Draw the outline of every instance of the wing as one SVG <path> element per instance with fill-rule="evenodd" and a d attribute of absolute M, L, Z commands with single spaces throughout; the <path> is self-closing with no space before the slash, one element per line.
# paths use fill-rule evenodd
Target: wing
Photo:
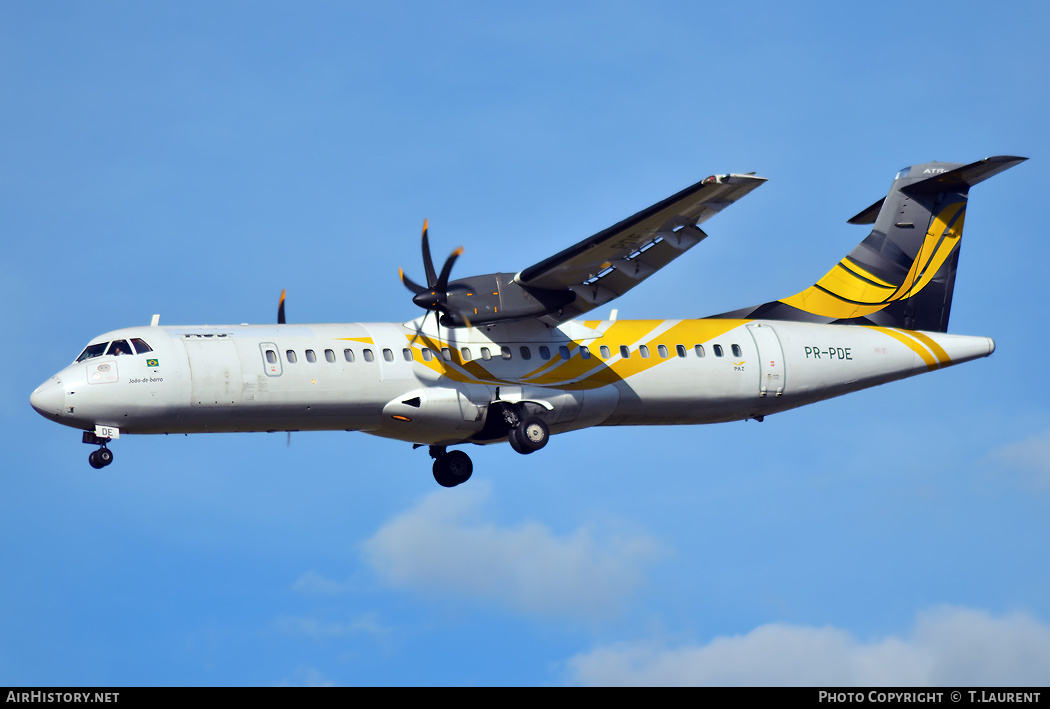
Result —
<path fill-rule="evenodd" d="M 708 236 L 697 226 L 767 181 L 752 174 L 731 174 L 710 177 L 518 273 L 513 281 L 527 290 L 570 293 L 576 296 L 566 305 L 539 318 L 553 325 L 576 317 L 623 294 Z"/>

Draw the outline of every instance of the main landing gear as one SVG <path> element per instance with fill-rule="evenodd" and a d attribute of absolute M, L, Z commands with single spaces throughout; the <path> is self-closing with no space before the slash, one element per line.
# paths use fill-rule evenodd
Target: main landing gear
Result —
<path fill-rule="evenodd" d="M 433 474 L 436 481 L 444 487 L 454 487 L 465 482 L 471 477 L 473 470 L 473 463 L 467 454 L 459 450 L 447 451 L 444 446 L 429 446 L 430 456 L 435 459 L 433 466 Z"/>
<path fill-rule="evenodd" d="M 508 441 L 513 449 L 520 454 L 529 454 L 541 449 L 546 445 L 549 439 L 549 430 L 545 422 L 536 417 L 527 417 L 519 421 L 517 425 L 511 428 L 508 433 Z"/>
<path fill-rule="evenodd" d="M 100 446 L 98 450 L 93 451 L 89 456 L 89 463 L 93 469 L 101 469 L 111 464 L 113 460 L 113 452 L 107 448 L 107 443 L 112 439 L 108 438 L 101 438 L 90 432 L 84 432 L 82 440 L 83 443 Z"/>
<path fill-rule="evenodd" d="M 521 454 L 529 454 L 541 449 L 547 444 L 550 435 L 548 426 L 542 419 L 527 414 L 523 407 L 498 402 L 499 406 L 493 406 L 489 413 L 489 417 L 481 434 L 475 437 L 475 441 L 495 441 L 505 436 L 513 449 Z M 447 451 L 445 446 L 431 445 L 429 449 L 430 455 L 434 460 L 433 473 L 435 480 L 444 487 L 456 487 L 472 477 L 473 465 L 468 455 L 460 450 Z"/>

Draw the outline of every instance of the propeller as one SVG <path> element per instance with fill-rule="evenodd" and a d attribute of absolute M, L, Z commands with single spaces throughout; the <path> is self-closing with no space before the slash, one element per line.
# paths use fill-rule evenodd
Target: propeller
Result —
<path fill-rule="evenodd" d="M 404 285 L 414 293 L 413 302 L 426 310 L 447 316 L 451 321 L 452 311 L 447 304 L 447 292 L 448 280 L 453 266 L 456 260 L 463 252 L 463 248 L 459 247 L 452 252 L 444 264 L 439 275 L 435 270 L 431 255 L 428 236 L 428 223 L 425 219 L 422 234 L 422 250 L 423 260 L 427 281 L 426 287 L 419 285 L 406 276 L 403 269 L 399 269 L 399 274 Z"/>
<path fill-rule="evenodd" d="M 286 324 L 285 305 L 286 293 L 286 289 L 282 289 L 282 291 L 279 302 L 277 321 L 278 324 Z M 290 448 L 291 440 L 291 431 L 287 431 L 286 443 L 286 447 Z"/>

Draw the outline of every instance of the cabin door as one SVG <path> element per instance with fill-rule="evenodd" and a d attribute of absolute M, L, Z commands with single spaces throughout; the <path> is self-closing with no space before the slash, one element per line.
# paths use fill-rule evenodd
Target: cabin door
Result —
<path fill-rule="evenodd" d="M 784 393 L 785 381 L 785 371 L 783 349 L 775 331 L 769 324 L 751 323 L 747 327 L 755 342 L 758 354 L 760 379 L 759 386 L 759 396 L 780 396 Z"/>
<path fill-rule="evenodd" d="M 242 402 L 243 386 L 239 356 L 234 339 L 221 335 L 214 337 L 209 336 L 205 337 L 188 337 L 183 340 L 189 361 L 191 380 L 191 406 L 198 407 L 239 406 Z"/>

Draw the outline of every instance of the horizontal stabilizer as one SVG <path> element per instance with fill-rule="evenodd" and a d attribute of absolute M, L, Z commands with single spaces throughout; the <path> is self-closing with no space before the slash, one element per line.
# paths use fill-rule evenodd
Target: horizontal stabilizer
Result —
<path fill-rule="evenodd" d="M 851 224 L 870 224 L 875 222 L 882 207 L 885 201 L 885 196 L 847 221 Z"/>
<path fill-rule="evenodd" d="M 1028 158 L 1010 156 L 995 156 L 937 174 L 925 179 L 912 183 L 901 188 L 902 192 L 913 195 L 951 190 L 964 191 L 980 182 L 1022 162 Z M 933 170 L 937 168 L 928 165 L 926 170 Z M 915 178 L 920 175 L 908 175 Z"/>

